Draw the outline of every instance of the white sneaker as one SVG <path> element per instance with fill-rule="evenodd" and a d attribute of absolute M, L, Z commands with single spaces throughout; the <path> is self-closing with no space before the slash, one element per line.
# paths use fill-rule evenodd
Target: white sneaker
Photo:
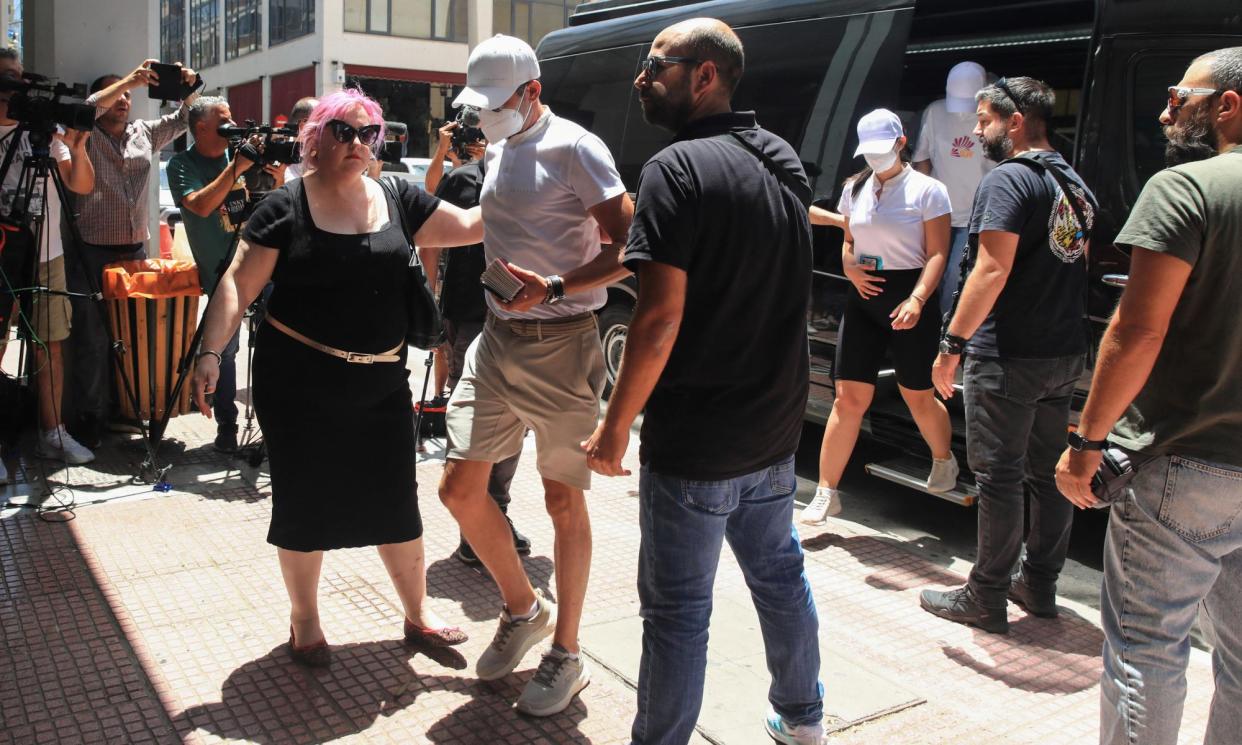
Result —
<path fill-rule="evenodd" d="M 518 710 L 533 716 L 550 716 L 566 709 L 574 697 L 590 683 L 590 670 L 581 656 L 573 658 L 555 647 L 543 655 L 541 662 L 535 674 L 528 682 L 516 704 Z"/>
<path fill-rule="evenodd" d="M 803 524 L 812 525 L 823 525 L 827 517 L 838 515 L 842 510 L 842 506 L 839 491 L 831 487 L 819 486 L 813 499 L 801 513 L 800 520 Z"/>
<path fill-rule="evenodd" d="M 763 723 L 768 735 L 776 742 L 785 745 L 823 745 L 826 741 L 822 723 L 807 725 L 790 725 L 774 710 L 770 709 Z"/>
<path fill-rule="evenodd" d="M 932 468 L 926 483 L 926 489 L 931 492 L 941 493 L 949 491 L 956 487 L 960 470 L 955 457 L 951 452 L 949 459 L 933 459 Z"/>
<path fill-rule="evenodd" d="M 95 459 L 94 453 L 76 441 L 65 429 L 63 425 L 59 425 L 57 429 L 43 433 L 38 443 L 37 453 L 40 457 L 49 459 L 60 460 L 73 465 L 79 465 L 91 462 Z"/>

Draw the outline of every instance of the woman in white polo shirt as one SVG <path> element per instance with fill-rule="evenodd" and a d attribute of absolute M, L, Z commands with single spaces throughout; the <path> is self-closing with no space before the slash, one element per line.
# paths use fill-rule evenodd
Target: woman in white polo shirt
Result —
<path fill-rule="evenodd" d="M 879 371 L 890 353 L 901 393 L 934 457 L 927 487 L 930 491 L 948 491 L 955 486 L 959 468 L 951 451 L 951 429 L 947 410 L 935 396 L 929 371 L 937 353 L 940 318 L 938 286 L 946 265 L 950 234 L 951 204 L 944 184 L 911 168 L 902 156 L 907 142 L 898 116 L 882 108 L 864 116 L 857 125 L 860 144 L 855 154 L 864 156 L 868 167 L 847 182 L 837 209 L 844 218 L 843 267 L 854 288 L 849 292 L 837 342 L 834 370 L 835 398 L 820 451 L 820 479 L 815 498 L 800 516 L 803 523 L 818 524 L 841 509 L 837 487 L 861 429 L 862 418 L 871 404 Z"/>

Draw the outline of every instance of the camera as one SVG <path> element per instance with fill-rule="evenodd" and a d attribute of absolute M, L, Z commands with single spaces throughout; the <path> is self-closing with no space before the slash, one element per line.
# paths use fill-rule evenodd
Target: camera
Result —
<path fill-rule="evenodd" d="M 385 121 L 386 137 L 379 154 L 380 159 L 385 162 L 393 164 L 399 164 L 406 153 L 406 145 L 408 130 L 403 122 Z"/>
<path fill-rule="evenodd" d="M 246 120 L 243 126 L 223 125 L 217 128 L 218 135 L 230 141 L 230 145 L 236 151 L 251 141 L 257 154 L 253 167 L 243 174 L 247 190 L 254 194 L 263 194 L 275 188 L 275 182 L 272 176 L 263 171 L 264 166 L 276 162 L 288 165 L 301 162 L 300 145 L 296 139 L 298 130 L 287 127 L 275 127 L 271 125 L 258 125 L 252 120 Z"/>
<path fill-rule="evenodd" d="M 85 84 L 67 85 L 63 83 L 51 85 L 46 77 L 27 72 L 22 78 L 0 77 L 0 92 L 9 92 L 8 117 L 26 124 L 29 130 L 32 144 L 37 147 L 47 145 L 53 132 L 59 126 L 82 131 L 90 131 L 94 128 L 96 111 L 95 107 L 80 103 L 73 103 L 61 100 L 66 97 L 84 99 L 88 88 Z"/>
<path fill-rule="evenodd" d="M 451 146 L 462 160 L 469 160 L 467 146 L 485 140 L 484 134 L 479 126 L 479 111 L 477 107 L 463 105 L 459 109 L 455 120 L 458 126 L 452 131 Z"/>

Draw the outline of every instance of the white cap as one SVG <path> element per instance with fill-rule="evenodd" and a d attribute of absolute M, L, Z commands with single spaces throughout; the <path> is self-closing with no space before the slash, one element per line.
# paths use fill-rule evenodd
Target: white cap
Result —
<path fill-rule="evenodd" d="M 879 155 L 892 151 L 897 139 L 904 135 L 902 124 L 897 115 L 886 109 L 877 109 L 862 117 L 858 123 L 857 130 L 860 143 L 853 155 Z"/>
<path fill-rule="evenodd" d="M 984 87 L 986 74 L 985 69 L 978 63 L 967 61 L 955 65 L 948 74 L 946 85 L 946 110 L 951 113 L 975 113 L 977 109 L 976 98 L 976 93 Z"/>
<path fill-rule="evenodd" d="M 467 87 L 452 102 L 453 107 L 465 105 L 489 109 L 498 108 L 513 95 L 520 85 L 540 77 L 540 69 L 534 50 L 525 42 L 517 38 L 499 34 L 477 45 L 469 57 L 467 75 Z"/>

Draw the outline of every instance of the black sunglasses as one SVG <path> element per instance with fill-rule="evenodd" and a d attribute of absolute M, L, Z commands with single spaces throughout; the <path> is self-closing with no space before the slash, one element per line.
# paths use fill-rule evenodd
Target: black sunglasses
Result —
<path fill-rule="evenodd" d="M 356 136 L 363 145 L 370 147 L 376 143 L 383 125 L 374 124 L 356 128 L 341 120 L 334 119 L 326 122 L 326 127 L 337 141 L 343 144 L 352 144 Z"/>
<path fill-rule="evenodd" d="M 1020 111 L 1021 107 L 1018 100 L 1008 86 L 1006 77 L 1001 77 L 992 85 L 999 89 L 1012 101 L 1016 108 Z"/>
<path fill-rule="evenodd" d="M 639 72 L 650 78 L 655 77 L 661 69 L 665 66 L 673 64 L 694 64 L 702 61 L 697 58 L 681 56 L 663 56 L 651 55 L 640 61 L 639 66 Z"/>

